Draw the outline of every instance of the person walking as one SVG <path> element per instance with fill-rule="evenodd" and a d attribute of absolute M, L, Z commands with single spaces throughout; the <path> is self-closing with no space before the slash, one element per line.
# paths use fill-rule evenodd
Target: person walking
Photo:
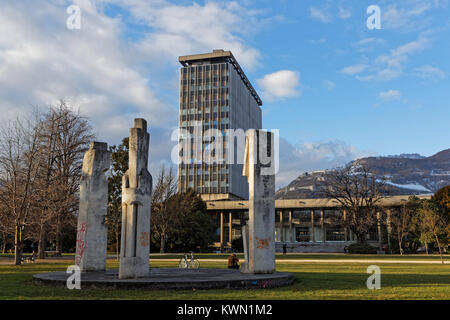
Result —
<path fill-rule="evenodd" d="M 239 260 L 236 256 L 235 252 L 234 254 L 233 252 L 228 258 L 228 268 L 231 269 L 238 269 L 239 267 L 239 263 L 238 265 Z"/>

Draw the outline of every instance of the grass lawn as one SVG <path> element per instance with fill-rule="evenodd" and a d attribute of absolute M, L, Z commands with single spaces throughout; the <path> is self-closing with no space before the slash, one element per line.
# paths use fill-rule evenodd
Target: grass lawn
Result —
<path fill-rule="evenodd" d="M 276 260 L 289 259 L 287 260 L 296 259 L 302 259 L 309 260 L 313 259 L 326 260 L 331 260 L 335 259 L 344 260 L 364 259 L 377 260 L 439 260 L 441 259 L 439 255 L 422 255 L 418 254 L 414 255 L 379 255 L 375 254 L 371 255 L 343 254 L 336 254 L 330 253 L 318 254 L 304 253 L 306 254 L 289 253 L 285 255 L 281 254 L 276 254 Z M 195 254 L 195 257 L 202 259 L 226 259 L 230 254 Z M 183 256 L 180 254 L 152 254 L 151 259 L 178 259 Z M 445 261 L 450 261 L 450 255 L 447 254 L 443 256 Z M 236 254 L 239 259 L 244 258 L 243 254 Z"/>
<path fill-rule="evenodd" d="M 412 254 L 400 255 L 394 254 L 392 255 L 388 254 L 380 255 L 374 254 L 360 255 L 356 254 L 322 253 L 317 254 L 311 253 L 289 253 L 285 255 L 278 253 L 276 255 L 276 259 L 303 259 L 308 260 L 312 259 L 325 260 L 331 260 L 336 259 L 343 260 L 365 259 L 376 260 L 440 260 L 440 256 L 437 254 L 432 254 L 428 255 L 424 254 Z M 228 258 L 229 254 L 225 254 L 205 253 L 201 254 L 195 253 L 195 257 L 199 259 L 224 259 Z M 151 259 L 180 259 L 183 254 L 170 254 L 172 253 L 165 254 L 151 253 Z M 63 253 L 62 256 L 67 258 L 74 257 L 75 253 Z M 14 254 L 0 254 L 0 257 L 7 258 L 13 258 Z M 450 254 L 444 254 L 444 260 L 450 262 Z M 107 254 L 111 258 L 116 257 L 112 252 Z M 237 253 L 238 258 L 243 258 L 243 253 Z M 24 255 L 31 255 L 31 253 L 24 253 Z"/>
<path fill-rule="evenodd" d="M 450 265 L 434 264 L 430 265 L 418 264 L 381 264 L 381 290 L 368 290 L 366 286 L 367 274 L 366 269 L 369 264 L 355 263 L 330 263 L 325 260 L 319 263 L 279 263 L 276 270 L 294 273 L 295 283 L 288 287 L 264 290 L 259 289 L 249 290 L 204 290 L 164 291 L 124 290 L 101 290 L 97 289 L 73 290 L 32 285 L 32 275 L 38 273 L 65 270 L 71 262 L 66 261 L 47 263 L 26 264 L 21 266 L 0 265 L 0 299 L 180 299 L 184 300 L 201 299 L 272 299 L 390 299 L 450 299 Z M 153 260 L 152 267 L 176 267 L 177 261 L 161 261 Z M 225 266 L 225 262 L 208 262 L 202 261 L 201 267 L 221 268 Z M 107 268 L 118 268 L 118 262 L 109 259 Z"/>

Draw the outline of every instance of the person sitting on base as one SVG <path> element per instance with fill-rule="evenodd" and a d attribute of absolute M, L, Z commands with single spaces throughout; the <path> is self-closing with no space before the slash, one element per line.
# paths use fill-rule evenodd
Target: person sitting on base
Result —
<path fill-rule="evenodd" d="M 233 252 L 228 258 L 228 268 L 233 269 L 239 269 L 239 263 L 238 265 L 239 260 L 236 256 L 235 252 L 234 254 Z"/>

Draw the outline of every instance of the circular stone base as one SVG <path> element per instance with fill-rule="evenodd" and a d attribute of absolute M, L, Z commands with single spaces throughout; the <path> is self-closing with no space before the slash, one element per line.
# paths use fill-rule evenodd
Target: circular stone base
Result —
<path fill-rule="evenodd" d="M 191 270 L 171 268 L 154 268 L 150 270 L 149 277 L 123 280 L 118 279 L 118 270 L 109 270 L 105 272 L 83 272 L 81 275 L 81 288 L 131 289 L 198 289 L 231 289 L 264 288 L 271 288 L 289 285 L 293 282 L 293 276 L 289 273 L 284 273 L 278 272 L 271 274 L 242 274 L 239 270 L 221 269 L 203 269 Z M 64 272 L 47 273 L 37 274 L 33 276 L 33 283 L 38 284 L 66 287 L 67 278 L 71 275 Z"/>

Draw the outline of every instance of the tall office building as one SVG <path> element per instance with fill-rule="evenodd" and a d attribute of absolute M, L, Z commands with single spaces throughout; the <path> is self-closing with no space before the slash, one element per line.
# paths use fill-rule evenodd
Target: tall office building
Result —
<path fill-rule="evenodd" d="M 221 156 L 225 159 L 232 159 L 232 161 L 220 162 L 212 162 L 204 158 L 209 146 L 221 139 L 211 139 L 212 128 L 224 136 L 231 131 L 227 129 L 242 129 L 241 133 L 249 129 L 261 129 L 262 125 L 261 107 L 262 101 L 249 81 L 231 52 L 222 50 L 215 50 L 211 53 L 200 54 L 178 57 L 182 67 L 180 73 L 180 111 L 179 115 L 180 141 L 184 139 L 184 147 L 181 153 L 183 158 L 188 161 L 180 162 L 178 169 L 178 189 L 183 192 L 191 188 L 200 194 L 204 200 L 237 199 L 248 199 L 248 187 L 247 178 L 242 175 L 242 161 L 243 155 L 237 152 L 240 145 L 242 150 L 242 141 L 233 138 L 229 141 L 224 137 L 222 147 L 213 151 L 212 156 Z M 192 148 L 188 153 L 186 146 Z"/>

